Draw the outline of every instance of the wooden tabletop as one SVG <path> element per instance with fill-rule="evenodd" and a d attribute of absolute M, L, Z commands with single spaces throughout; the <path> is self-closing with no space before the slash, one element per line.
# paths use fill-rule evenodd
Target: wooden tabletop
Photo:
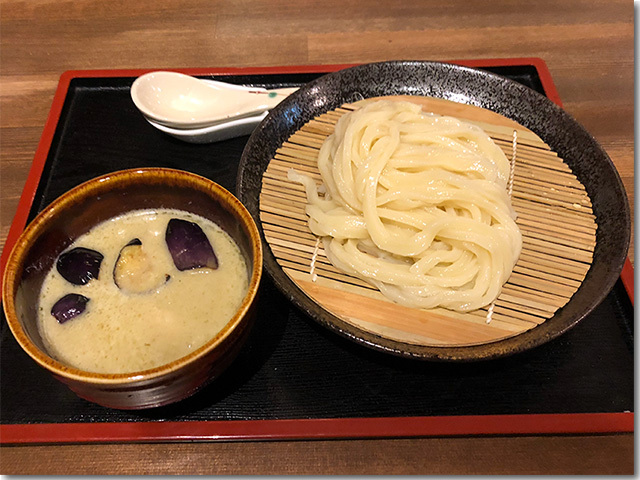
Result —
<path fill-rule="evenodd" d="M 405 59 L 436 60 L 523 57 L 540 57 L 546 62 L 565 108 L 596 138 L 612 159 L 624 183 L 633 212 L 634 180 L 634 4 L 625 0 L 515 2 L 504 0 L 492 2 L 365 1 L 359 0 L 292 1 L 166 0 L 109 1 L 1 0 L 0 29 L 2 55 L 0 67 L 0 248 L 4 245 L 60 76 L 66 70 L 89 69 L 223 67 L 339 64 Z M 81 474 L 268 474 L 528 474 L 561 473 L 633 474 L 633 434 L 518 436 L 301 441 L 15 446 L 0 447 L 0 474 Z M 633 260 L 633 246 L 628 255 Z"/>

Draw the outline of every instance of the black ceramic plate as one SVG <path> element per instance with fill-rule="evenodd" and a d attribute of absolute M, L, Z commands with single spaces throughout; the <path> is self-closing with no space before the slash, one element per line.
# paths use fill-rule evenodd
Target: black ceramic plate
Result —
<path fill-rule="evenodd" d="M 238 171 L 237 194 L 260 226 L 259 201 L 262 176 L 277 148 L 309 120 L 354 99 L 398 94 L 431 96 L 486 108 L 512 119 L 536 133 L 569 165 L 589 194 L 598 226 L 593 262 L 581 286 L 568 303 L 543 324 L 517 336 L 487 344 L 459 347 L 417 346 L 395 341 L 366 332 L 343 321 L 315 303 L 287 277 L 276 261 L 261 231 L 265 253 L 265 268 L 281 291 L 295 304 L 318 322 L 339 334 L 370 347 L 402 356 L 433 360 L 466 361 L 500 357 L 529 349 L 551 340 L 574 326 L 598 305 L 610 291 L 619 275 L 626 257 L 630 239 L 630 220 L 629 207 L 621 180 L 611 160 L 590 134 L 568 114 L 544 96 L 520 84 L 500 76 L 475 69 L 445 63 L 414 61 L 397 61 L 361 65 L 329 74 L 307 84 L 276 107 L 252 134 L 243 152 Z"/>

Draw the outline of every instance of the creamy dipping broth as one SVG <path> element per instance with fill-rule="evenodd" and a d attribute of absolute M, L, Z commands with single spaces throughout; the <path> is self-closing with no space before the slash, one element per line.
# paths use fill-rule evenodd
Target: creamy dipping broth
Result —
<path fill-rule="evenodd" d="M 214 223 L 200 216 L 174 209 L 134 211 L 99 224 L 76 241 L 69 249 L 83 247 L 97 251 L 103 255 L 98 277 L 83 285 L 75 285 L 65 280 L 54 265 L 44 281 L 39 300 L 38 319 L 40 333 L 50 354 L 63 363 L 88 371 L 102 373 L 127 373 L 153 368 L 175 360 L 197 349 L 216 335 L 234 315 L 248 291 L 249 280 L 247 266 L 238 247 L 229 235 Z M 198 268 L 181 271 L 176 268 L 165 241 L 168 222 L 176 218 L 195 223 L 204 231 L 217 257 L 218 269 Z M 114 282 L 114 268 L 123 248 L 134 238 L 139 239 L 155 269 L 161 268 L 166 282 L 146 292 L 138 293 L 123 290 Z M 52 316 L 51 309 L 59 299 L 70 293 L 80 294 L 89 299 L 83 313 L 62 323 Z"/>

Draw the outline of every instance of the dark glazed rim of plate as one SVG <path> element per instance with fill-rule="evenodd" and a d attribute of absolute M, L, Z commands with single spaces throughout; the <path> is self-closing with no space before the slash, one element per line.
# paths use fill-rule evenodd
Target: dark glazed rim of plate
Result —
<path fill-rule="evenodd" d="M 241 157 L 237 180 L 237 194 L 258 224 L 263 241 L 265 268 L 279 289 L 297 306 L 318 322 L 333 331 L 362 345 L 404 357 L 442 361 L 469 361 L 502 357 L 530 349 L 557 337 L 577 324 L 602 301 L 613 287 L 623 267 L 630 241 L 630 217 L 628 201 L 620 177 L 608 155 L 578 122 L 546 97 L 521 84 L 492 73 L 458 65 L 425 61 L 391 61 L 360 65 L 328 74 L 305 85 L 271 111 L 251 135 Z M 496 112 L 517 122 L 533 131 L 564 159 L 584 186 L 591 200 L 598 225 L 593 262 L 581 286 L 567 304 L 541 325 L 519 335 L 502 340 L 471 346 L 418 346 L 395 341 L 361 330 L 330 313 L 313 301 L 289 279 L 277 262 L 264 236 L 260 220 L 259 204 L 262 176 L 277 149 L 296 131 L 313 118 L 350 101 L 385 95 L 419 95 L 445 99 L 477 106 Z"/>

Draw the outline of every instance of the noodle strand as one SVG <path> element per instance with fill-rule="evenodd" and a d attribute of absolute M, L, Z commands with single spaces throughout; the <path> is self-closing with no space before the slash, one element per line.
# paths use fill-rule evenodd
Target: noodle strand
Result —
<path fill-rule="evenodd" d="M 414 103 L 379 100 L 343 115 L 319 150 L 318 167 L 324 184 L 319 188 L 311 178 L 292 169 L 288 173 L 289 179 L 304 185 L 308 203 L 306 208 L 310 230 L 321 239 L 328 259 L 337 268 L 375 285 L 388 299 L 403 305 L 420 308 L 443 307 L 459 311 L 475 310 L 491 304 L 510 275 L 520 253 L 522 241 L 510 200 L 512 166 L 500 149 L 481 128 L 457 119 L 424 112 Z"/>

